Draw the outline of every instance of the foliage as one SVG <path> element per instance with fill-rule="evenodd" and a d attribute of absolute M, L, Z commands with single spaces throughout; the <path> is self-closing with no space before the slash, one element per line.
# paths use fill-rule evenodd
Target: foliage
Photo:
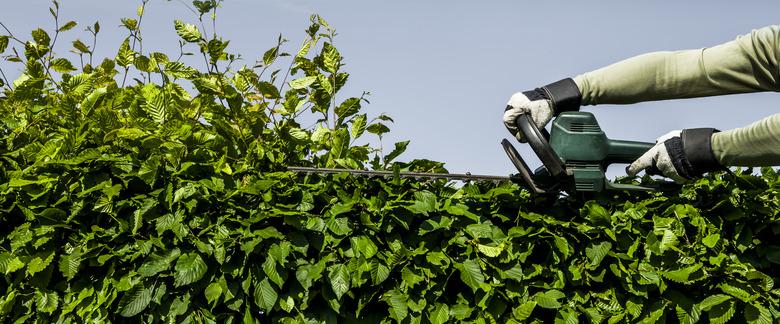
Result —
<path fill-rule="evenodd" d="M 226 51 L 229 43 L 203 27 L 177 20 L 173 26 L 182 39 L 179 57 L 140 50 L 144 0 L 136 18 L 121 21 L 129 34 L 114 57 L 93 65 L 93 54 L 100 24 L 89 26 L 93 46 L 79 40 L 71 42 L 81 64 L 73 63 L 53 52 L 57 38 L 76 23 L 59 24 L 57 3 L 51 10 L 57 24 L 53 37 L 38 28 L 27 41 L 10 34 L 0 37 L 0 46 L 9 61 L 23 65 L 23 74 L 12 83 L 2 74 L 4 91 L 0 101 L 0 240 L 0 317 L 3 321 L 52 322 L 122 321 L 211 322 L 483 322 L 726 322 L 772 323 L 778 321 L 780 290 L 773 285 L 780 272 L 778 176 L 770 167 L 753 176 L 748 170 L 710 176 L 673 193 L 613 193 L 592 199 L 535 197 L 509 183 L 452 183 L 411 179 L 300 175 L 284 171 L 287 165 L 430 171 L 444 171 L 442 163 L 425 160 L 394 163 L 409 142 L 396 143 L 391 153 L 356 143 L 368 133 L 383 135 L 392 119 L 382 114 L 370 120 L 363 110 L 364 96 L 336 100 L 347 79 L 342 56 L 333 44 L 335 32 L 322 18 L 313 15 L 305 42 L 295 54 L 285 54 L 283 38 L 252 66 L 234 67 L 242 58 Z M 216 19 L 217 1 L 194 1 L 194 12 Z M 196 48 L 206 67 L 201 70 L 185 62 L 187 48 Z M 302 120 L 316 120 L 313 127 L 302 127 Z M 286 70 L 274 67 L 289 59 Z"/>

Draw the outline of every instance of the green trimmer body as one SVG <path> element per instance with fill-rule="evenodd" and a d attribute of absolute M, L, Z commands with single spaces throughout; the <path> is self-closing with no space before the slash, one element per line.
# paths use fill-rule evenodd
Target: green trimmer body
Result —
<path fill-rule="evenodd" d="M 533 150 L 541 161 L 543 165 L 531 172 L 526 163 L 508 140 L 504 139 L 502 144 L 509 157 L 520 173 L 514 176 L 536 193 L 545 193 L 565 191 L 570 192 L 597 192 L 609 190 L 652 191 L 660 188 L 656 186 L 646 186 L 615 183 L 606 179 L 605 171 L 610 164 L 618 163 L 623 164 L 631 163 L 655 145 L 655 143 L 609 139 L 599 125 L 594 115 L 588 112 L 562 112 L 553 122 L 549 133 L 544 129 L 538 129 L 528 115 L 521 115 L 517 120 L 518 127 Z"/>

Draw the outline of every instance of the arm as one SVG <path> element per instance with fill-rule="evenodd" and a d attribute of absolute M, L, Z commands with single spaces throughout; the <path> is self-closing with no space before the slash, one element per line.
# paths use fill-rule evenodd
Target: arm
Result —
<path fill-rule="evenodd" d="M 611 104 L 626 104 L 646 101 L 687 98 L 764 91 L 780 91 L 780 26 L 771 26 L 756 30 L 727 43 L 704 49 L 651 53 L 631 58 L 579 76 L 574 79 L 582 94 L 582 105 Z M 745 127 L 713 134 L 711 139 L 712 151 L 716 158 L 722 165 L 749 166 L 780 165 L 780 113 L 764 119 Z"/>
<path fill-rule="evenodd" d="M 627 104 L 648 101 L 687 98 L 764 91 L 780 91 L 780 72 L 778 64 L 780 53 L 780 26 L 770 26 L 752 32 L 727 43 L 704 49 L 649 53 L 631 58 L 579 76 L 574 79 L 582 95 L 582 105 L 613 104 Z"/>
<path fill-rule="evenodd" d="M 712 137 L 712 151 L 716 158 L 722 165 L 731 166 L 776 166 L 780 165 L 780 114 L 774 114 L 747 126 L 713 134 Z"/>

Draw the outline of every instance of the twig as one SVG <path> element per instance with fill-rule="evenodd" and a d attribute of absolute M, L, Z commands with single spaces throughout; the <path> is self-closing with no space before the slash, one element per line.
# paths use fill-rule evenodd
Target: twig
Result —
<path fill-rule="evenodd" d="M 55 22 L 55 31 L 54 38 L 49 46 L 49 50 L 48 57 L 45 61 L 43 58 L 40 59 L 46 71 L 46 75 L 59 90 L 62 90 L 60 84 L 55 80 L 51 73 L 51 64 L 53 56 L 54 48 L 58 38 L 59 32 L 60 34 L 59 27 L 59 6 L 55 4 L 55 12 L 54 16 Z M 53 2 L 56 4 L 56 1 Z"/>
<path fill-rule="evenodd" d="M 17 42 L 22 45 L 25 45 L 25 42 L 15 37 L 11 31 L 6 27 L 6 25 L 1 22 L 0 21 L 0 26 L 7 32 L 9 37 L 13 40 Z"/>
<path fill-rule="evenodd" d="M 12 84 L 10 83 L 7 77 L 1 67 L 0 69 L 0 75 L 2 75 L 2 78 L 4 82 L 4 85 L 10 89 L 11 90 L 13 90 Z"/>

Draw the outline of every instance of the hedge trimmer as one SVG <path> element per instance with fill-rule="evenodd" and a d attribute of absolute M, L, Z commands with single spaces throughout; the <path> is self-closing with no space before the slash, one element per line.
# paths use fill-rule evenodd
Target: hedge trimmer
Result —
<path fill-rule="evenodd" d="M 654 185 L 638 185 L 614 183 L 606 179 L 605 171 L 610 164 L 619 163 L 631 163 L 652 147 L 655 143 L 608 139 L 592 114 L 587 112 L 563 112 L 553 121 L 551 131 L 538 128 L 528 115 L 520 115 L 516 121 L 519 129 L 543 165 L 532 171 L 511 143 L 504 138 L 501 143 L 510 160 L 520 173 L 506 176 L 437 173 L 380 171 L 302 167 L 288 167 L 289 171 L 320 174 L 330 174 L 347 172 L 356 175 L 371 176 L 443 179 L 469 181 L 475 180 L 490 181 L 510 181 L 521 185 L 538 194 L 567 192 L 571 194 L 578 192 L 600 192 L 606 190 L 651 191 L 679 187 L 670 182 L 661 181 Z"/>

